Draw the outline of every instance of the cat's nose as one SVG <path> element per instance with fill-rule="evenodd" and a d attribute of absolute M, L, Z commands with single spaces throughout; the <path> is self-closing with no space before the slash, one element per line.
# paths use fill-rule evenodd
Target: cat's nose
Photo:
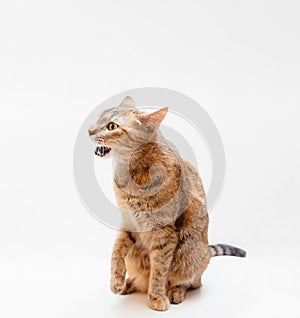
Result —
<path fill-rule="evenodd" d="M 89 136 L 91 136 L 97 133 L 98 127 L 95 125 L 91 126 L 88 130 Z"/>

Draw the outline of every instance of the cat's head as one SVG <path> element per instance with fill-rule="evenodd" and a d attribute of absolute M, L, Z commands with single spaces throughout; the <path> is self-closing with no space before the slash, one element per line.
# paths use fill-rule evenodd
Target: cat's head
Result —
<path fill-rule="evenodd" d="M 167 113 L 168 108 L 166 107 L 152 113 L 147 113 L 139 111 L 135 106 L 134 100 L 129 95 L 123 99 L 120 105 L 112 108 L 110 108 L 101 113 L 96 123 L 91 126 L 88 131 L 90 137 L 97 145 L 95 152 L 95 154 L 101 157 L 107 157 L 114 153 L 117 155 L 130 155 L 130 152 L 140 145 L 149 142 L 158 129 L 160 124 Z"/>

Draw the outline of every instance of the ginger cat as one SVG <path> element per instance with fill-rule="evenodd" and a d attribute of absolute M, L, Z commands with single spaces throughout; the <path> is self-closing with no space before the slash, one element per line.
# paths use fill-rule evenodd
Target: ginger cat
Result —
<path fill-rule="evenodd" d="M 116 162 L 114 177 L 114 188 L 118 204 L 122 214 L 122 224 L 112 252 L 111 269 L 111 290 L 117 294 L 128 294 L 136 291 L 148 294 L 148 304 L 153 310 L 164 311 L 169 308 L 170 303 L 177 304 L 183 301 L 188 290 L 201 287 L 201 277 L 212 256 L 223 255 L 229 255 L 245 257 L 245 251 L 228 245 L 221 244 L 209 246 L 207 237 L 208 219 L 205 194 L 200 176 L 193 166 L 182 159 L 174 146 L 162 136 L 159 127 L 169 108 L 163 108 L 150 114 L 137 110 L 132 97 L 126 97 L 119 106 L 111 108 L 103 112 L 96 123 L 89 128 L 89 134 L 92 140 L 97 143 L 95 154 L 101 157 L 107 157 L 113 155 Z"/>

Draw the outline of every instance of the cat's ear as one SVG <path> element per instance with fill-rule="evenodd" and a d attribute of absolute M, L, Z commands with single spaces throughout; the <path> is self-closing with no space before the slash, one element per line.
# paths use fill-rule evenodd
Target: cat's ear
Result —
<path fill-rule="evenodd" d="M 139 119 L 143 126 L 147 128 L 148 131 L 154 130 L 158 128 L 165 117 L 168 111 L 168 107 L 164 107 L 152 113 L 144 115 L 142 115 Z"/>
<path fill-rule="evenodd" d="M 135 107 L 135 103 L 132 97 L 130 96 L 126 96 L 128 97 L 125 97 L 122 101 L 120 105 L 122 107 L 130 107 L 134 108 Z"/>

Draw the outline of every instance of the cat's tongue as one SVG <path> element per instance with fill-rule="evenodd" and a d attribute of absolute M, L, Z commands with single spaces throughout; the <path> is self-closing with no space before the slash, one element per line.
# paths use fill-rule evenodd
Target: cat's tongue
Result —
<path fill-rule="evenodd" d="M 95 155 L 102 157 L 103 157 L 108 154 L 111 150 L 111 148 L 103 146 L 98 146 L 95 151 Z"/>

